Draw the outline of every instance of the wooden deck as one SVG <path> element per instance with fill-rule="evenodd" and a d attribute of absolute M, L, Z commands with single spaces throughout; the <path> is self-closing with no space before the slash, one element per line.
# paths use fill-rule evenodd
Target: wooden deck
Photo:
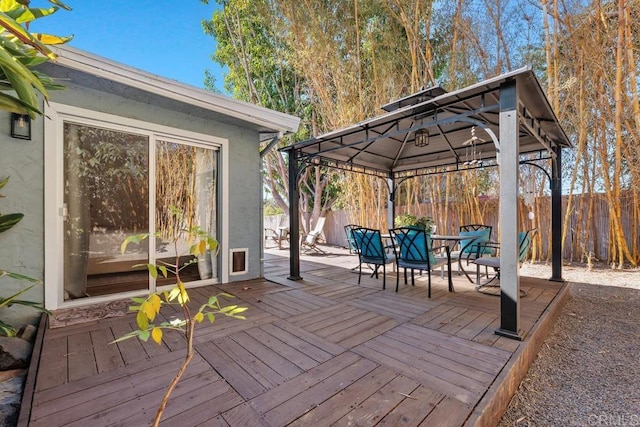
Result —
<path fill-rule="evenodd" d="M 521 278 L 521 287 L 529 293 L 522 301 L 522 328 L 529 333 L 523 343 L 494 335 L 499 322 L 499 298 L 477 293 L 463 276 L 454 275 L 456 293 L 447 292 L 446 281 L 433 274 L 432 299 L 426 298 L 426 277 L 419 278 L 415 287 L 401 284 L 399 293 L 395 293 L 395 273 L 388 271 L 386 291 L 382 290 L 382 279 L 363 277 L 361 286 L 349 268 L 357 265 L 357 258 L 332 247 L 328 255 L 302 257 L 302 282 L 287 281 L 288 261 L 283 251 L 266 251 L 265 279 L 190 290 L 195 306 L 221 290 L 237 295 L 233 302 L 249 307 L 246 322 L 218 316 L 214 325 L 202 324 L 196 328 L 196 355 L 171 397 L 161 424 L 169 426 L 400 425 L 454 426 L 495 424 L 530 364 L 564 300 L 565 285 L 534 278 Z M 167 333 L 161 345 L 130 340 L 115 344 L 108 343 L 133 329 L 136 320 L 130 315 L 44 331 L 43 340 L 36 345 L 23 400 L 20 425 L 39 426 L 148 426 L 168 383 L 184 357 L 185 340 L 178 333 Z M 169 319 L 176 313 L 168 306 L 161 314 Z"/>

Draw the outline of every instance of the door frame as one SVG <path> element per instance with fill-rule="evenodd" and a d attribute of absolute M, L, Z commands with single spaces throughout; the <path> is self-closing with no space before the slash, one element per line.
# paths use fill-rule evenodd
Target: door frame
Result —
<path fill-rule="evenodd" d="M 51 102 L 45 105 L 44 134 L 44 245 L 45 268 L 44 275 L 45 307 L 50 310 L 88 305 L 148 294 L 148 290 L 135 291 L 123 293 L 64 301 L 63 266 L 64 242 L 62 238 L 64 208 L 63 210 L 64 191 L 60 181 L 64 166 L 63 146 L 63 121 L 68 120 L 76 123 L 107 128 L 117 131 L 130 132 L 149 136 L 150 146 L 159 138 L 172 138 L 176 140 L 216 146 L 219 150 L 218 191 L 218 202 L 217 211 L 219 228 L 217 238 L 220 244 L 218 279 L 221 284 L 229 281 L 229 256 L 228 252 L 229 240 L 229 143 L 228 139 L 100 112 L 59 103 Z"/>

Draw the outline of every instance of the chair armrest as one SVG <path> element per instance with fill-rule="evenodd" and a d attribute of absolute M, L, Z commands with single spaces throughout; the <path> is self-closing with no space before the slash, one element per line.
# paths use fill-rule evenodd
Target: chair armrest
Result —
<path fill-rule="evenodd" d="M 433 246 L 430 249 L 430 250 L 435 251 L 436 249 L 441 250 L 439 249 L 444 249 L 448 251 L 450 251 L 450 246 L 447 244 L 443 244 L 445 245 Z"/>
<path fill-rule="evenodd" d="M 451 250 L 449 245 L 448 244 L 444 244 L 446 245 L 435 246 L 431 248 L 432 252 L 435 248 L 436 249 L 444 250 L 445 254 L 446 252 L 447 264 L 450 265 L 451 265 Z M 442 254 L 442 252 L 439 253 Z"/>
<path fill-rule="evenodd" d="M 472 247 L 476 250 L 473 250 L 467 253 L 466 260 L 468 261 L 472 260 L 472 255 L 474 259 L 481 258 L 485 253 L 487 249 L 491 249 L 490 256 L 496 256 L 500 248 L 499 242 L 487 241 L 489 242 L 482 242 L 473 244 Z"/>
<path fill-rule="evenodd" d="M 269 237 L 273 236 L 277 236 L 277 231 L 271 228 L 266 227 L 264 228 L 265 236 Z"/>
<path fill-rule="evenodd" d="M 476 244 L 477 249 L 478 251 L 483 248 L 489 248 L 499 250 L 500 248 L 500 244 L 497 242 L 490 241 L 488 242 L 483 242 Z"/>

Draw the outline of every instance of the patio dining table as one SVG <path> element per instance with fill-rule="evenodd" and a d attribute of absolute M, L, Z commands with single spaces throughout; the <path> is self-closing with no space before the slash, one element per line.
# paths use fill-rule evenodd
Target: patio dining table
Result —
<path fill-rule="evenodd" d="M 429 236 L 433 240 L 437 240 L 450 242 L 454 242 L 453 247 L 457 243 L 462 240 L 470 240 L 471 245 L 477 238 L 477 237 L 466 235 L 447 235 L 433 234 Z M 458 265 L 459 271 L 462 271 L 463 273 L 471 283 L 475 283 L 470 276 L 463 267 L 462 260 L 462 252 L 458 257 Z"/>

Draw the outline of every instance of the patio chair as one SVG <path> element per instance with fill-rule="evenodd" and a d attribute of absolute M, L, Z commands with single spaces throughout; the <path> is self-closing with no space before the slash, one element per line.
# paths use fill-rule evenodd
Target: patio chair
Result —
<path fill-rule="evenodd" d="M 462 272 L 472 284 L 474 282 L 464 268 L 463 261 L 465 261 L 467 267 L 476 257 L 484 255 L 495 255 L 496 249 L 490 246 L 484 246 L 479 250 L 480 245 L 491 241 L 492 226 L 481 224 L 467 224 L 459 227 L 459 236 L 469 237 L 465 239 L 461 239 L 458 244 L 456 250 L 451 251 L 451 258 L 458 261 L 458 270 Z"/>
<path fill-rule="evenodd" d="M 357 253 L 357 248 L 353 235 L 353 230 L 357 228 L 361 228 L 359 225 L 351 224 L 344 226 L 345 233 L 346 235 L 349 252 L 349 254 Z"/>
<path fill-rule="evenodd" d="M 288 242 L 290 237 L 290 232 L 288 224 L 288 216 L 283 216 L 280 218 L 279 225 L 275 229 L 271 228 L 265 227 L 264 231 L 264 235 L 265 241 L 270 239 L 277 243 L 278 248 L 282 249 L 283 242 Z"/>
<path fill-rule="evenodd" d="M 321 236 L 325 221 L 326 217 L 319 217 L 313 230 L 301 238 L 301 250 L 306 253 L 313 251 L 319 252 L 325 254 L 325 251 L 318 247 L 318 243 L 322 240 Z"/>
<path fill-rule="evenodd" d="M 361 281 L 362 265 L 366 264 L 375 266 L 371 275 L 375 275 L 376 279 L 378 278 L 378 271 L 380 266 L 382 266 L 383 272 L 383 290 L 386 289 L 386 264 L 390 263 L 394 261 L 393 253 L 390 247 L 385 247 L 379 230 L 361 227 L 352 230 L 352 232 L 359 257 L 358 274 L 359 272 L 358 285 Z"/>
<path fill-rule="evenodd" d="M 486 288 L 496 288 L 500 286 L 496 282 L 500 277 L 500 267 L 499 248 L 499 244 L 495 242 L 486 242 L 478 245 L 479 255 L 472 262 L 476 264 L 476 290 L 480 292 L 492 295 L 500 295 L 499 291 L 492 290 Z M 518 243 L 519 247 L 518 262 L 521 265 L 528 253 L 531 246 L 531 242 L 534 235 L 538 229 L 531 229 L 518 234 Z M 484 265 L 486 269 L 491 268 L 495 271 L 494 277 L 489 278 L 487 273 L 488 280 L 484 283 L 481 283 L 481 278 L 480 267 Z M 487 257 L 481 256 L 483 247 L 491 247 L 495 252 L 495 256 Z M 521 296 L 526 296 L 526 292 L 521 290 Z"/>
<path fill-rule="evenodd" d="M 449 291 L 454 292 L 451 274 L 451 259 L 449 247 L 448 245 L 433 247 L 430 236 L 423 230 L 417 230 L 413 228 L 404 228 L 389 229 L 393 241 L 395 242 L 394 248 L 397 268 L 396 273 L 396 292 L 398 292 L 400 268 L 404 268 L 404 280 L 407 285 L 407 269 L 411 269 L 411 279 L 412 285 L 415 285 L 414 270 L 427 271 L 428 279 L 428 298 L 431 298 L 431 271 L 444 265 L 447 265 L 448 283 Z M 445 256 L 437 256 L 433 251 L 439 248 Z"/>

